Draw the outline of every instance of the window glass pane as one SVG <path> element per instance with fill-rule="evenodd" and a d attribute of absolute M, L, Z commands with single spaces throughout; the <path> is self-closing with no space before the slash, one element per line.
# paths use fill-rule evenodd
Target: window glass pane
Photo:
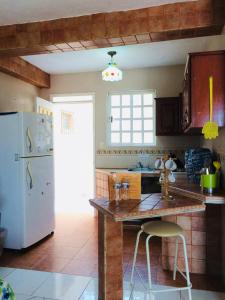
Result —
<path fill-rule="evenodd" d="M 142 143 L 142 133 L 140 132 L 134 132 L 133 135 L 133 143 Z"/>
<path fill-rule="evenodd" d="M 133 95 L 133 106 L 141 106 L 141 95 L 139 94 L 135 95 Z"/>
<path fill-rule="evenodd" d="M 142 113 L 141 108 L 137 107 L 133 107 L 133 118 L 141 118 L 142 117 Z"/>
<path fill-rule="evenodd" d="M 120 133 L 119 132 L 117 133 L 111 133 L 111 143 L 120 143 Z"/>
<path fill-rule="evenodd" d="M 112 107 L 111 112 L 113 119 L 118 118 L 120 118 L 120 108 L 113 108 Z"/>
<path fill-rule="evenodd" d="M 153 116 L 153 108 L 151 107 L 145 107 L 144 110 L 144 118 L 152 118 Z"/>
<path fill-rule="evenodd" d="M 130 106 L 130 95 L 122 95 L 122 106 Z"/>
<path fill-rule="evenodd" d="M 130 129 L 130 120 L 122 120 L 122 131 L 129 131 Z"/>
<path fill-rule="evenodd" d="M 142 130 L 142 120 L 133 120 L 133 129 L 134 131 L 138 131 Z"/>
<path fill-rule="evenodd" d="M 133 145 L 135 146 L 153 144 L 155 141 L 154 124 L 155 120 L 154 103 L 154 93 L 151 93 L 151 91 L 141 92 L 143 91 L 132 92 L 126 91 L 128 92 L 110 95 L 110 102 L 109 102 L 112 121 L 109 126 L 110 130 L 110 139 L 111 143 L 117 146 Z"/>
<path fill-rule="evenodd" d="M 120 95 L 112 95 L 111 98 L 111 106 L 120 106 Z"/>
<path fill-rule="evenodd" d="M 153 143 L 153 132 L 145 132 L 144 135 L 144 142 L 145 144 L 149 143 Z"/>
<path fill-rule="evenodd" d="M 144 130 L 153 130 L 153 120 L 151 119 L 147 120 L 144 120 Z"/>
<path fill-rule="evenodd" d="M 122 143 L 130 143 L 131 141 L 131 134 L 129 133 L 122 133 Z"/>
<path fill-rule="evenodd" d="M 122 108 L 122 118 L 130 118 L 130 108 Z"/>
<path fill-rule="evenodd" d="M 152 105 L 153 103 L 153 95 L 151 94 L 144 94 L 144 105 Z"/>
<path fill-rule="evenodd" d="M 114 131 L 119 131 L 120 129 L 120 121 L 118 120 L 114 120 L 111 124 L 111 130 Z"/>

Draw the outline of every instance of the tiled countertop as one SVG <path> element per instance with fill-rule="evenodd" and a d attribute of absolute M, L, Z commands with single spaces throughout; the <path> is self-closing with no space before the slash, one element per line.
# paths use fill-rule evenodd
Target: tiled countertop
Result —
<path fill-rule="evenodd" d="M 151 171 L 152 170 L 148 171 L 144 170 L 140 171 L 131 171 L 127 169 L 118 169 L 120 168 L 111 169 L 105 168 L 107 169 L 101 168 L 103 169 L 96 169 L 96 171 L 101 172 L 105 174 L 110 175 L 114 173 L 142 173 L 140 174 L 144 177 L 159 177 L 160 175 L 160 171 L 155 170 Z"/>
<path fill-rule="evenodd" d="M 151 194 L 146 197 L 142 197 L 142 199 L 136 200 L 131 199 L 127 200 L 119 201 L 110 201 L 106 199 L 94 199 L 90 200 L 90 204 L 102 213 L 111 217 L 116 221 L 124 221 L 137 219 L 144 218 L 148 218 L 160 216 L 174 215 L 184 213 L 188 213 L 200 211 L 205 211 L 205 205 L 200 201 L 195 199 L 191 199 L 183 196 L 176 196 L 173 200 L 167 201 L 161 199 L 161 194 Z"/>
<path fill-rule="evenodd" d="M 216 193 L 212 195 L 206 194 L 202 192 L 200 186 L 199 186 L 195 184 L 189 183 L 186 181 L 178 181 L 174 184 L 169 185 L 169 191 L 178 195 L 182 195 L 190 198 L 200 200 L 207 204 L 225 204 L 225 191 L 223 190 L 219 191 Z"/>
<path fill-rule="evenodd" d="M 95 170 L 104 174 L 110 175 L 114 173 L 141 173 L 142 177 L 160 177 L 160 171 L 158 170 L 150 170 L 148 171 L 144 170 L 138 171 L 136 170 L 132 171 L 127 168 L 98 168 Z M 176 172 L 174 172 L 174 174 L 176 178 L 179 176 L 186 176 L 186 172 L 180 171 Z"/>

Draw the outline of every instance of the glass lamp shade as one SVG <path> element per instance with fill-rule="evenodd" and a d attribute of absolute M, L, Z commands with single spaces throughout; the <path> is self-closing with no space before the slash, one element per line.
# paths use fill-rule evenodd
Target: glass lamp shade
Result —
<path fill-rule="evenodd" d="M 117 67 L 115 63 L 109 63 L 107 68 L 103 71 L 102 72 L 102 79 L 105 81 L 118 81 L 122 80 L 122 71 L 119 69 Z"/>

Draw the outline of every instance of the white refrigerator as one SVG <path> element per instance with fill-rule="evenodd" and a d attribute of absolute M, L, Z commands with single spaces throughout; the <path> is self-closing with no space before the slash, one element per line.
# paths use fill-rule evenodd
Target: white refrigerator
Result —
<path fill-rule="evenodd" d="M 42 239 L 53 232 L 55 224 L 54 215 L 54 177 L 53 154 L 53 130 L 52 117 L 33 113 L 18 112 L 14 113 L 0 114 L 0 207 L 1 219 L 0 226 L 5 228 L 7 232 L 5 247 L 12 249 L 22 249 L 30 246 Z"/>

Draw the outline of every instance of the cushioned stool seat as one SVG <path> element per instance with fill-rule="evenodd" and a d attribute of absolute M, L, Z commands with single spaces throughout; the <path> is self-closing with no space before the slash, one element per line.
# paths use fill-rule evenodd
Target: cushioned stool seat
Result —
<path fill-rule="evenodd" d="M 142 225 L 141 228 L 145 233 L 151 235 L 161 237 L 171 237 L 176 236 L 183 233 L 183 229 L 178 225 L 174 223 L 163 221 L 155 221 L 151 222 L 148 222 Z"/>

